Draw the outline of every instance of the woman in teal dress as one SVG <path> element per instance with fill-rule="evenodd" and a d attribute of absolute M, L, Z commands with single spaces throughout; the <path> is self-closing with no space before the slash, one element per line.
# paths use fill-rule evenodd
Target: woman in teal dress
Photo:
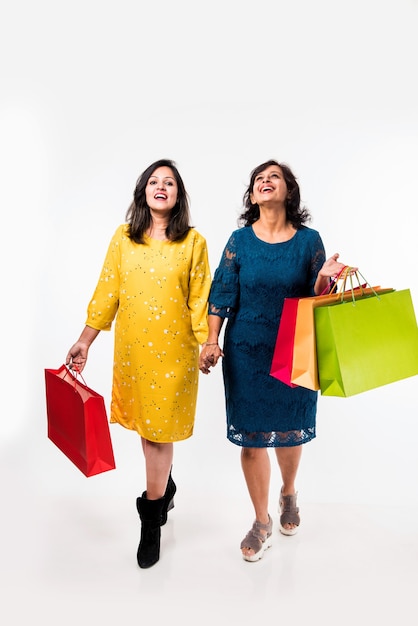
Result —
<path fill-rule="evenodd" d="M 255 513 L 254 524 L 241 544 L 243 559 L 250 561 L 259 560 L 272 541 L 272 519 L 268 511 L 269 488 L 271 469 L 267 448 L 274 447 L 282 480 L 282 487 L 279 499 L 279 523 L 281 532 L 288 535 L 296 534 L 300 521 L 296 498 L 295 482 L 303 444 L 315 438 L 317 392 L 301 387 L 290 387 L 269 375 L 284 298 L 309 296 L 320 293 L 327 287 L 329 280 L 343 268 L 336 253 L 326 261 L 324 246 L 319 233 L 305 225 L 311 216 L 300 203 L 300 190 L 295 176 L 287 165 L 271 160 L 256 167 L 251 174 L 250 183 L 244 195 L 244 210 L 240 217 L 242 227 L 232 233 L 226 245 L 214 277 L 209 298 L 209 337 L 200 354 L 200 369 L 205 374 L 222 358 L 227 420 L 227 437 L 233 443 L 242 447 L 241 460 L 244 476 Z M 217 342 L 225 318 L 226 320 L 223 351 Z"/>

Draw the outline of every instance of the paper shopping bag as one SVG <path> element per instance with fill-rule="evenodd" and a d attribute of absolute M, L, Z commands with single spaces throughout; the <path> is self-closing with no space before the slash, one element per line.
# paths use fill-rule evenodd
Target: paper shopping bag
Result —
<path fill-rule="evenodd" d="M 313 390 L 320 390 L 318 373 L 315 332 L 314 309 L 325 305 L 339 302 L 343 300 L 348 301 L 354 298 L 361 298 L 371 294 L 392 291 L 391 288 L 384 289 L 379 286 L 369 287 L 363 285 L 352 289 L 348 289 L 342 293 L 338 293 L 308 297 L 300 299 L 298 304 L 294 334 L 293 357 L 291 374 L 290 379 L 292 383 Z"/>
<path fill-rule="evenodd" d="M 48 433 L 48 437 L 77 467 L 85 476 L 89 477 L 115 468 L 115 462 L 104 400 L 102 396 L 85 385 L 63 364 L 59 369 L 45 369 L 46 398 Z"/>
<path fill-rule="evenodd" d="M 284 302 L 279 326 L 270 371 L 270 375 L 284 383 L 292 387 L 297 387 L 291 381 L 292 366 L 293 360 L 293 354 L 294 336 L 296 321 L 296 316 L 298 308 L 299 298 L 286 298 Z"/>
<path fill-rule="evenodd" d="M 347 397 L 418 374 L 418 331 L 415 313 L 409 288 L 371 296 L 346 302 L 319 307 L 314 310 L 319 379 L 321 395 Z"/>
<path fill-rule="evenodd" d="M 335 302 L 341 297 L 337 292 L 330 294 L 322 294 L 317 296 L 298 298 L 300 297 L 285 298 L 279 325 L 270 371 L 270 375 L 291 387 L 306 386 L 311 389 L 319 389 L 316 361 L 313 308 L 315 304 Z M 295 363 L 295 351 L 297 358 Z"/>
<path fill-rule="evenodd" d="M 291 387 L 299 386 L 292 380 L 295 340 L 295 335 L 299 305 L 304 300 L 310 300 L 310 298 L 295 297 L 284 298 L 283 307 L 276 339 L 272 361 L 270 369 L 270 375 Z M 349 266 L 344 266 L 330 286 L 320 295 L 315 297 L 322 299 L 326 302 L 334 301 L 341 285 L 343 290 L 349 269 Z M 314 329 L 313 318 L 313 309 L 311 309 L 310 331 L 312 335 Z"/>

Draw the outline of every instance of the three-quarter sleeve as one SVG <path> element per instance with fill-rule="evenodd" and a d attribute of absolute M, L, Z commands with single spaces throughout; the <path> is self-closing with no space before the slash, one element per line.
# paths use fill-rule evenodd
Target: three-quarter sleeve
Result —
<path fill-rule="evenodd" d="M 189 282 L 188 307 L 190 311 L 192 328 L 194 334 L 198 342 L 201 344 L 207 340 L 208 332 L 207 314 L 208 298 L 211 282 L 211 278 L 206 240 L 197 232 L 193 242 L 193 246 Z"/>
<path fill-rule="evenodd" d="M 239 299 L 239 267 L 235 239 L 234 235 L 231 235 L 225 247 L 218 267 L 215 272 L 209 296 L 209 314 L 218 316 L 224 318 L 230 318 L 234 317 L 237 307 Z"/>
<path fill-rule="evenodd" d="M 118 309 L 119 303 L 120 275 L 120 246 L 122 226 L 120 225 L 111 239 L 96 288 L 87 308 L 87 316 L 86 325 L 98 330 L 110 330 Z"/>

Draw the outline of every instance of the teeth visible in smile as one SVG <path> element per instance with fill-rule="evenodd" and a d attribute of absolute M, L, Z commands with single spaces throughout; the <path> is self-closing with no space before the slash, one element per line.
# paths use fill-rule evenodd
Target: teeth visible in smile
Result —
<path fill-rule="evenodd" d="M 161 199 L 165 200 L 166 198 L 166 196 L 162 194 L 156 194 L 155 197 L 157 199 Z"/>
<path fill-rule="evenodd" d="M 262 192 L 268 191 L 272 191 L 274 189 L 271 187 L 264 187 L 262 190 Z"/>

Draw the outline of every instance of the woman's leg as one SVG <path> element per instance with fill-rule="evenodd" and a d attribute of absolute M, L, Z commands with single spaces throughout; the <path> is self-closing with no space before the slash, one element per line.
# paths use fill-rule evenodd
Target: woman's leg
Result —
<path fill-rule="evenodd" d="M 148 441 L 142 438 L 142 445 L 145 458 L 146 472 L 146 489 L 136 501 L 137 508 L 141 522 L 141 535 L 137 553 L 137 560 L 140 567 L 145 568 L 151 567 L 159 560 L 160 552 L 161 526 L 165 524 L 171 497 L 176 492 L 173 480 L 168 486 L 173 457 L 173 444 L 160 444 Z M 167 494 L 170 487 L 172 494 Z"/>
<path fill-rule="evenodd" d="M 302 451 L 302 445 L 296 446 L 275 448 L 276 455 L 281 473 L 283 486 L 283 495 L 295 495 L 295 481 L 300 462 Z"/>
<path fill-rule="evenodd" d="M 262 524 L 268 524 L 270 520 L 268 510 L 269 491 L 271 468 L 267 448 L 242 448 L 241 455 L 241 463 L 249 494 L 254 508 L 256 521 Z M 255 553 L 253 549 L 243 546 L 242 550 L 243 556 L 251 556 Z M 259 531 L 265 536 L 267 531 Z"/>
<path fill-rule="evenodd" d="M 302 451 L 302 445 L 296 446 L 275 448 L 276 455 L 282 478 L 282 496 L 292 496 L 296 494 L 295 484 L 297 472 L 299 467 Z M 296 528 L 296 524 L 288 523 L 283 525 L 286 530 L 292 530 Z"/>
<path fill-rule="evenodd" d="M 164 496 L 173 460 L 173 443 L 158 443 L 149 441 L 141 438 L 142 446 L 145 458 L 146 478 L 146 487 L 147 499 L 152 500 L 156 500 Z"/>

